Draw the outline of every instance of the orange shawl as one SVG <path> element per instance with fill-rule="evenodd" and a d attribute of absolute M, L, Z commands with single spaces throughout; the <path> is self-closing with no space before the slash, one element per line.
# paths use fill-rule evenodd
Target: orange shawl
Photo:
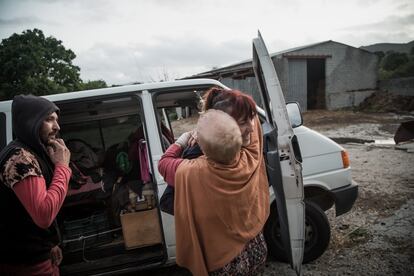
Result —
<path fill-rule="evenodd" d="M 175 207 L 176 247 L 176 261 L 178 265 L 188 268 L 196 276 L 205 275 L 224 266 L 241 253 L 246 243 L 257 235 L 262 230 L 269 214 L 269 190 L 263 157 L 263 145 L 262 132 L 259 120 L 256 118 L 255 129 L 251 134 L 251 144 L 247 147 L 243 147 L 233 164 L 225 165 L 216 163 L 204 156 L 191 160 L 184 160 L 178 167 L 175 178 Z"/>

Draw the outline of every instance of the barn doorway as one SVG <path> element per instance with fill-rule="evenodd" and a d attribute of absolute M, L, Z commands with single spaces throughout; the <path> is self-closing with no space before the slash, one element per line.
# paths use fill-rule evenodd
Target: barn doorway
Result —
<path fill-rule="evenodd" d="M 325 86 L 326 80 L 325 75 L 325 59 L 321 58 L 313 58 L 311 59 L 307 59 L 307 109 L 311 110 L 312 109 L 326 109 L 325 96 Z"/>

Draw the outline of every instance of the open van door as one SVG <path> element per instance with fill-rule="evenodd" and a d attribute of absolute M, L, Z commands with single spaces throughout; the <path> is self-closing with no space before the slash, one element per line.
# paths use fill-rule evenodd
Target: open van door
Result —
<path fill-rule="evenodd" d="M 301 156 L 297 138 L 294 134 L 289 120 L 284 97 L 273 63 L 269 55 L 259 31 L 257 38 L 253 39 L 253 67 L 261 96 L 267 122 L 263 125 L 264 139 L 264 146 L 268 178 L 270 183 L 274 190 L 280 223 L 280 232 L 283 243 L 291 265 L 298 275 L 300 275 L 304 251 L 305 229 L 305 206 L 303 200 L 304 196 L 301 161 Z"/>

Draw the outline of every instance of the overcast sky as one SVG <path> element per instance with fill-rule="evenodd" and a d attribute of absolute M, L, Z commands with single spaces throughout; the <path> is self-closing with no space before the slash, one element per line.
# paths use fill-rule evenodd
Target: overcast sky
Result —
<path fill-rule="evenodd" d="M 103 79 L 109 84 L 121 84 L 125 83 L 179 78 L 209 70 L 213 67 L 232 64 L 251 57 L 251 41 L 259 28 L 271 53 L 290 48 L 328 40 L 332 40 L 358 47 L 382 42 L 405 43 L 414 39 L 414 0 L 255 0 L 251 1 L 235 0 L 0 0 L 0 39 L 8 38 L 11 34 L 34 28 L 41 29 L 46 36 L 52 36 L 63 41 L 64 46 L 73 50 L 77 56 L 74 63 L 81 67 L 81 76 L 83 80 Z"/>

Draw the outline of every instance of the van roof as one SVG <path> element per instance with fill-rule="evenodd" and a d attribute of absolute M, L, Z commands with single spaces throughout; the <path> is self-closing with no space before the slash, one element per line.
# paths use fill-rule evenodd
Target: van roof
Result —
<path fill-rule="evenodd" d="M 115 87 L 87 90 L 48 95 L 44 97 L 52 101 L 61 101 L 69 99 L 73 99 L 87 97 L 91 97 L 103 95 L 111 95 L 124 93 L 128 92 L 148 90 L 156 90 L 160 89 L 181 87 L 186 86 L 209 85 L 213 86 L 215 85 L 220 86 L 224 86 L 219 82 L 212 79 L 192 79 L 188 80 L 178 80 L 174 81 L 158 82 L 139 84 L 121 86 Z M 11 100 L 0 102 L 0 111 L 9 110 L 11 105 Z"/>

